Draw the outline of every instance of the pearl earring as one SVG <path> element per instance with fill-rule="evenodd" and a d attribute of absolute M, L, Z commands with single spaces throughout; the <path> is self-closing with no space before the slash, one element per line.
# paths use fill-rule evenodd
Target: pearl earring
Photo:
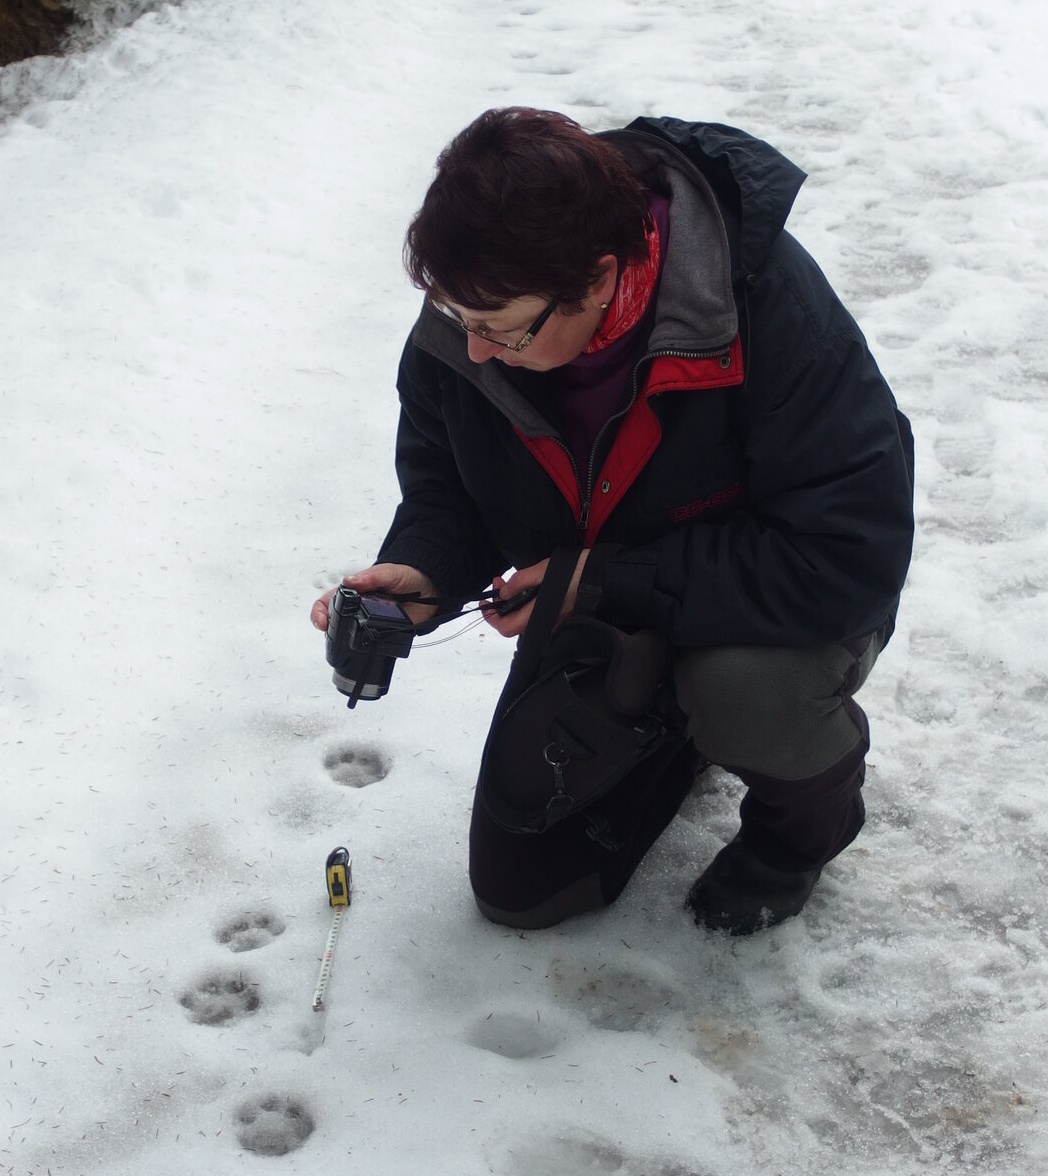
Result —
<path fill-rule="evenodd" d="M 601 302 L 603 303 L 600 303 L 600 309 L 603 310 L 607 310 L 609 307 L 609 303 L 605 302 Z"/>

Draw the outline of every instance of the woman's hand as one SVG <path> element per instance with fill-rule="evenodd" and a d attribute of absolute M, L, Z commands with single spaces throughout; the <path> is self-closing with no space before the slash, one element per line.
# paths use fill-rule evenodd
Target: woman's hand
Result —
<path fill-rule="evenodd" d="M 438 596 L 438 591 L 428 576 L 411 566 L 387 563 L 378 564 L 359 572 L 344 577 L 342 584 L 362 594 L 384 592 L 393 594 L 412 593 L 416 592 L 425 597 Z M 311 622 L 316 629 L 327 632 L 329 604 L 337 589 L 331 589 L 313 604 L 310 615 Z M 437 606 L 406 603 L 401 606 L 410 619 L 416 624 L 429 620 L 437 613 Z"/>
<path fill-rule="evenodd" d="M 541 586 L 549 563 L 548 559 L 516 572 L 506 581 L 501 577 L 494 577 L 493 584 L 501 600 L 508 600 L 528 588 Z M 518 609 L 501 617 L 493 608 L 485 609 L 485 620 L 504 637 L 516 637 L 525 630 L 535 604 L 532 600 Z M 590 549 L 582 549 L 560 612 L 561 618 L 573 610 L 579 581 Z"/>

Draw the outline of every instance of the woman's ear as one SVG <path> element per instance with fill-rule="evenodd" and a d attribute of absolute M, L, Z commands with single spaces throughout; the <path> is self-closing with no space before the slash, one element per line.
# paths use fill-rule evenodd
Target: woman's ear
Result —
<path fill-rule="evenodd" d="M 616 289 L 618 274 L 618 263 L 616 257 L 612 254 L 602 256 L 598 260 L 598 264 L 601 268 L 601 274 L 591 291 L 591 296 L 595 302 L 602 305 L 611 303 Z"/>

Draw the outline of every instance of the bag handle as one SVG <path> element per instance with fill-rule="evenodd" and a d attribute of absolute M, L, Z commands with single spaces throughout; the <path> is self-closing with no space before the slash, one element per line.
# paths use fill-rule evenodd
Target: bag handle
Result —
<path fill-rule="evenodd" d="M 557 548 L 552 554 L 525 630 L 519 638 L 509 673 L 495 713 L 496 719 L 501 717 L 532 682 L 537 674 L 540 663 L 558 619 L 581 553 L 578 548 Z"/>

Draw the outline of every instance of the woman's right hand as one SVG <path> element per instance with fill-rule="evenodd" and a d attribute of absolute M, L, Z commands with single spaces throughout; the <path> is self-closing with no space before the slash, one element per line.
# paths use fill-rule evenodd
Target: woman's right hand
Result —
<path fill-rule="evenodd" d="M 363 595 L 369 593 L 384 592 L 392 594 L 417 593 L 424 597 L 438 596 L 438 591 L 428 576 L 417 569 L 407 565 L 385 563 L 376 565 L 344 577 L 342 583 Z M 337 589 L 331 589 L 313 603 L 310 615 L 311 622 L 316 629 L 326 632 L 329 618 L 329 604 Z M 432 618 L 437 612 L 437 606 L 406 603 L 400 606 L 416 625 Z"/>

